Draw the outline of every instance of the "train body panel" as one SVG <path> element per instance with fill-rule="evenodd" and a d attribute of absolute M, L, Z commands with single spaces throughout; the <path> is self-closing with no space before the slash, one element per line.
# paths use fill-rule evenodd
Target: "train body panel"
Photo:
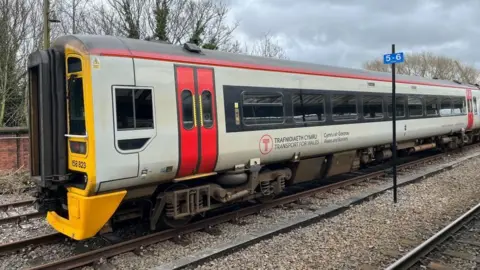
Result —
<path fill-rule="evenodd" d="M 97 90 L 93 94 L 95 113 L 95 130 L 97 135 L 95 141 L 97 166 L 96 167 L 97 189 L 104 180 L 110 180 L 134 177 L 138 174 L 138 158 L 137 154 L 121 154 L 117 152 L 115 144 L 114 121 L 112 95 L 112 81 L 119 85 L 134 85 L 135 78 L 132 60 L 127 58 L 97 57 L 91 61 L 93 66 L 93 61 L 100 61 L 100 67 L 92 70 L 92 87 Z"/>

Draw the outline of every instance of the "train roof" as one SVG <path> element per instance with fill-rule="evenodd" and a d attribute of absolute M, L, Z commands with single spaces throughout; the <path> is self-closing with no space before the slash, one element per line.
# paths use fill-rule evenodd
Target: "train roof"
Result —
<path fill-rule="evenodd" d="M 233 67 L 273 71 L 304 74 L 360 79 L 376 81 L 391 81 L 391 73 L 370 71 L 361 69 L 347 68 L 288 60 L 278 59 L 212 50 L 200 48 L 200 52 L 197 51 L 194 45 L 190 48 L 187 46 L 174 45 L 156 41 L 150 41 L 103 35 L 69 35 L 58 38 L 53 44 L 53 46 L 61 46 L 67 43 L 76 42 L 81 42 L 85 50 L 94 55 L 104 55 L 130 57 L 164 60 L 168 61 L 208 65 Z M 478 89 L 477 86 L 454 81 L 431 79 L 415 76 L 396 74 L 396 81 L 400 83 L 460 88 L 464 89 L 469 88 Z"/>

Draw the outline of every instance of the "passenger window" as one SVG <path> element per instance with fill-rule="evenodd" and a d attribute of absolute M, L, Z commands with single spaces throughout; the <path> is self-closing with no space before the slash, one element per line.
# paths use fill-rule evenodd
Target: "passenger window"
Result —
<path fill-rule="evenodd" d="M 408 108 L 409 116 L 417 117 L 422 116 L 423 116 L 423 108 L 422 99 L 418 97 L 413 96 L 409 96 L 408 99 Z"/>
<path fill-rule="evenodd" d="M 383 113 L 383 100 L 381 96 L 363 96 L 362 100 L 363 102 L 363 114 L 365 119 L 378 119 L 383 118 L 384 114 Z"/>
<path fill-rule="evenodd" d="M 304 110 L 302 106 L 301 94 L 293 94 L 292 97 L 293 109 L 293 113 L 294 121 L 298 123 L 300 123 L 304 122 Z"/>
<path fill-rule="evenodd" d="M 84 104 L 83 86 L 83 82 L 82 78 L 77 78 L 71 77 L 68 82 L 69 86 L 69 97 L 68 95 L 69 103 L 69 133 L 73 135 L 86 135 Z"/>
<path fill-rule="evenodd" d="M 452 113 L 452 100 L 449 98 L 444 98 L 441 100 L 440 109 L 440 115 L 443 116 L 451 115 Z"/>
<path fill-rule="evenodd" d="M 152 94 L 152 90 L 146 89 L 133 89 L 117 88 L 115 91 L 116 113 L 117 119 L 117 130 L 136 129 L 153 128 L 153 115 Z"/>
<path fill-rule="evenodd" d="M 258 94 L 244 93 L 243 98 L 243 103 L 242 107 L 243 111 L 243 121 L 245 125 L 253 125 L 276 124 L 284 123 L 283 95 L 275 93 L 273 94 Z"/>
<path fill-rule="evenodd" d="M 209 128 L 211 128 L 213 125 L 212 104 L 212 100 L 211 93 L 208 91 L 204 90 L 201 95 L 203 122 L 204 127 Z"/>
<path fill-rule="evenodd" d="M 437 97 L 427 97 L 425 98 L 426 106 L 426 114 L 429 116 L 434 116 L 438 115 L 439 111 L 438 113 L 437 101 Z"/>
<path fill-rule="evenodd" d="M 465 99 L 461 97 L 454 97 L 456 98 L 452 98 L 453 108 L 452 114 L 457 115 L 466 114 L 466 112 Z"/>
<path fill-rule="evenodd" d="M 406 114 L 405 109 L 405 104 L 406 98 L 402 96 L 397 96 L 395 97 L 396 105 L 396 110 L 395 108 L 396 117 L 399 118 L 405 117 Z M 387 106 L 388 113 L 388 117 L 391 118 L 392 118 L 393 114 L 392 113 L 392 97 L 390 96 L 387 97 L 387 101 L 388 107 Z"/>
<path fill-rule="evenodd" d="M 313 122 L 324 121 L 325 109 L 325 100 L 324 95 L 320 94 L 302 94 L 303 110 L 304 110 L 305 122 Z"/>
<path fill-rule="evenodd" d="M 295 122 L 316 122 L 325 121 L 325 100 L 324 95 L 320 94 L 293 94 L 292 98 L 294 109 L 294 118 Z"/>
<path fill-rule="evenodd" d="M 333 94 L 332 97 L 332 114 L 333 120 L 339 121 L 346 120 L 352 120 L 357 119 L 357 108 L 356 99 L 355 95 L 343 94 Z"/>
<path fill-rule="evenodd" d="M 474 114 L 477 114 L 477 109 L 478 111 L 477 106 L 477 101 L 476 97 L 473 97 L 473 106 Z"/>
<path fill-rule="evenodd" d="M 184 89 L 181 94 L 182 104 L 182 106 L 183 127 L 188 130 L 193 128 L 194 126 L 194 109 L 193 102 L 192 93 L 190 90 Z"/>

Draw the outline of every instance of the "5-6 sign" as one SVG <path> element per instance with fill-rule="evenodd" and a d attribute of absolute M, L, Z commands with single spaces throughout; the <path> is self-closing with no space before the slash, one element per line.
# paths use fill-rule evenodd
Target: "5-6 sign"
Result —
<path fill-rule="evenodd" d="M 400 63 L 404 62 L 404 56 L 403 52 L 401 52 L 399 53 L 385 54 L 384 57 L 384 64 L 393 64 Z"/>

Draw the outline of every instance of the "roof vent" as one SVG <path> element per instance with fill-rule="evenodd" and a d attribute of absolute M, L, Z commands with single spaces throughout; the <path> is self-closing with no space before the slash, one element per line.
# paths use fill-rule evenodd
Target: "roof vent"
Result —
<path fill-rule="evenodd" d="M 454 79 L 453 82 L 457 83 L 458 84 L 463 84 L 459 81 Z"/>
<path fill-rule="evenodd" d="M 183 48 L 190 52 L 199 53 L 201 52 L 201 48 L 195 44 L 191 43 L 185 43 L 183 47 L 185 47 Z"/>

